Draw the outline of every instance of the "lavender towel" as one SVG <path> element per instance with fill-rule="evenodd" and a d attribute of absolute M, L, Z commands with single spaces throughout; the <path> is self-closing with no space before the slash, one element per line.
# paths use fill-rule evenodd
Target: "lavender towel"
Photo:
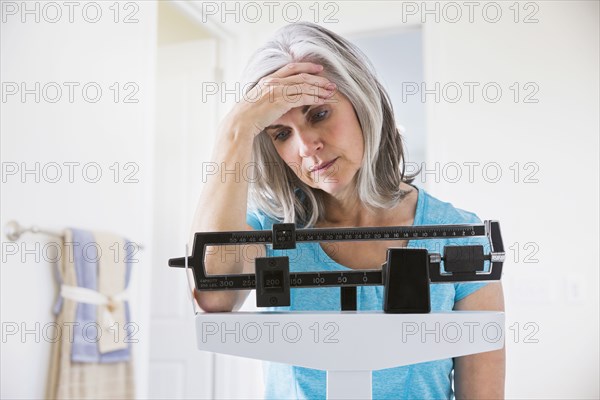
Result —
<path fill-rule="evenodd" d="M 71 358 L 72 362 L 101 363 L 107 363 L 129 361 L 131 352 L 131 343 L 128 343 L 128 348 L 100 354 L 98 346 L 99 334 L 113 334 L 109 332 L 101 332 L 99 325 L 96 320 L 96 304 L 77 303 L 75 322 L 73 329 L 73 338 Z M 78 286 L 94 290 L 98 288 L 98 256 L 94 235 L 89 231 L 71 228 L 72 234 L 74 264 Z M 125 286 L 129 285 L 131 270 L 131 258 L 133 254 L 133 247 L 128 240 L 124 240 L 126 252 L 126 269 Z M 126 338 L 130 338 L 133 333 L 133 328 L 130 324 L 130 318 L 129 303 L 125 301 L 125 309 L 126 323 L 125 327 L 119 327 L 120 330 L 127 329 Z M 62 306 L 62 297 L 54 307 L 57 314 Z M 118 335 L 122 335 L 126 332 L 120 331 Z"/>

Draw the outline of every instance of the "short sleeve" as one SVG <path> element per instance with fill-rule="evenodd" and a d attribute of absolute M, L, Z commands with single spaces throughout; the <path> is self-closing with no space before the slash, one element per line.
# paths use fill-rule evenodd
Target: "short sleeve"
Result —
<path fill-rule="evenodd" d="M 455 284 L 455 297 L 454 301 L 455 303 L 465 298 L 476 291 L 488 284 L 488 282 L 472 282 L 468 283 L 461 283 Z"/>
<path fill-rule="evenodd" d="M 250 210 L 250 208 L 247 212 L 246 219 L 247 224 L 253 228 L 255 230 L 263 230 L 263 227 L 260 221 L 260 219 L 256 211 Z"/>

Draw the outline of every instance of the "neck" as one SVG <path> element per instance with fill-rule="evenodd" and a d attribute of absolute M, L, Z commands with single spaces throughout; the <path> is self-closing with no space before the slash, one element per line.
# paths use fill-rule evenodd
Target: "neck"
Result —
<path fill-rule="evenodd" d="M 355 188 L 345 193 L 334 195 L 325 194 L 324 200 L 325 214 L 324 219 L 317 225 L 324 226 L 336 226 L 340 227 L 365 226 L 385 226 L 394 221 L 399 225 L 413 225 L 416 207 L 417 191 L 409 185 L 405 185 L 405 190 L 413 191 L 409 195 L 396 206 L 390 209 L 371 211 L 360 201 Z"/>
<path fill-rule="evenodd" d="M 368 226 L 375 223 L 376 214 L 366 208 L 361 202 L 356 194 L 355 195 L 346 197 L 335 197 L 330 195 L 326 195 L 324 200 L 325 212 L 325 218 L 322 222 L 326 225 L 349 226 Z"/>

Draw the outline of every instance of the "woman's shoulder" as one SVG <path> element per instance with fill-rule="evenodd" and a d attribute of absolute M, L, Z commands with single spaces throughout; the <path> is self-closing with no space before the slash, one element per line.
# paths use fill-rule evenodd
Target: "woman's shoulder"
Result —
<path fill-rule="evenodd" d="M 281 223 L 282 221 L 277 219 L 266 212 L 257 208 L 252 207 L 248 207 L 246 215 L 246 223 L 250 226 L 255 230 L 271 230 L 274 223 Z"/>
<path fill-rule="evenodd" d="M 264 210 L 260 209 L 256 203 L 249 201 L 247 204 L 247 214 L 246 212 L 247 223 L 256 230 L 268 230 L 272 229 L 273 224 L 284 222 L 280 218 L 270 214 Z M 294 193 L 298 199 L 302 202 L 306 200 L 306 195 L 300 190 L 295 188 Z"/>
<path fill-rule="evenodd" d="M 480 223 L 481 221 L 479 217 L 473 212 L 456 207 L 452 202 L 442 200 L 432 195 L 423 189 L 422 188 L 418 188 L 420 192 L 418 210 L 421 211 L 421 215 L 420 224 L 424 225 L 441 224 L 474 223 Z"/>

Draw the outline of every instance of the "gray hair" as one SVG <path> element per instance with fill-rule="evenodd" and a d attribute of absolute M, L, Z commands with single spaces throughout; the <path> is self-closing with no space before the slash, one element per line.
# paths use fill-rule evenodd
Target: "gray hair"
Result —
<path fill-rule="evenodd" d="M 362 165 L 355 178 L 359 199 L 371 210 L 394 208 L 408 193 L 400 188 L 401 182 L 411 183 L 417 174 L 405 176 L 405 161 L 402 138 L 396 124 L 392 106 L 387 93 L 378 80 L 371 62 L 358 47 L 337 34 L 311 22 L 297 22 L 279 29 L 269 41 L 252 55 L 244 71 L 246 94 L 264 77 L 293 62 L 311 62 L 323 65 L 323 75 L 337 84 L 337 90 L 349 99 L 353 106 L 363 132 L 364 150 Z M 324 192 L 312 188 L 300 180 L 292 169 L 281 159 L 270 138 L 264 130 L 255 137 L 252 150 L 256 176 L 249 183 L 249 194 L 248 205 L 250 209 L 260 210 L 278 221 L 308 226 L 312 226 L 324 217 Z"/>

